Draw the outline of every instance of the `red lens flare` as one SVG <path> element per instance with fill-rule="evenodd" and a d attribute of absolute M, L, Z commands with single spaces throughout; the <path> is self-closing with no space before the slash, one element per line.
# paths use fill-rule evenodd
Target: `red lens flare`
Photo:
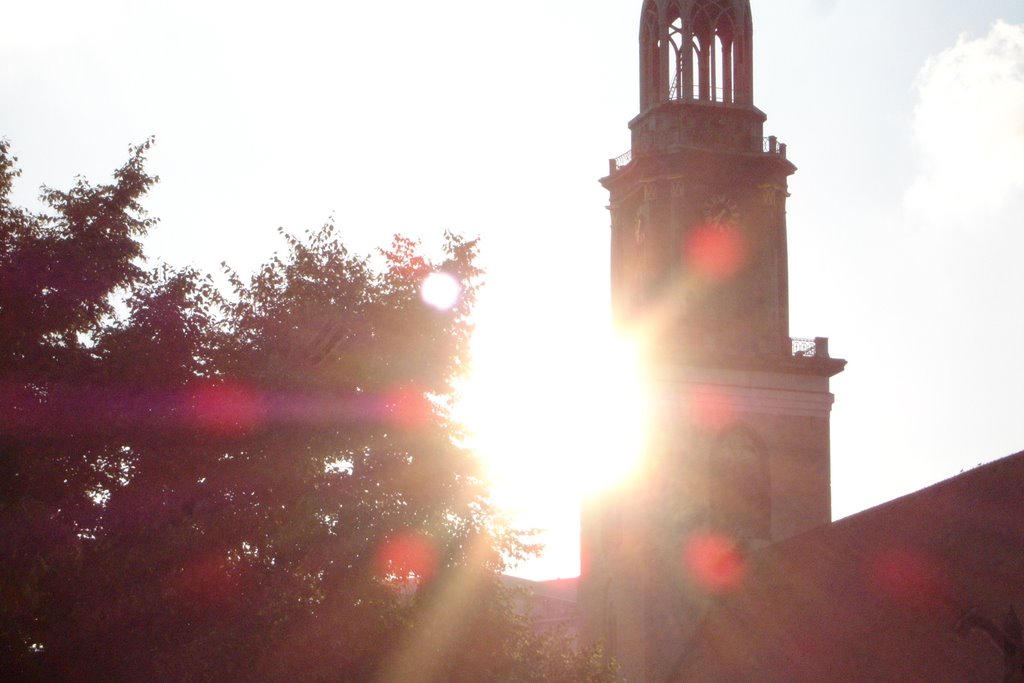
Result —
<path fill-rule="evenodd" d="M 386 580 L 404 581 L 414 577 L 423 582 L 428 581 L 434 576 L 438 568 L 438 555 L 433 541 L 422 534 L 411 532 L 403 532 L 391 536 L 382 543 L 376 554 L 376 568 L 379 577 Z"/>
<path fill-rule="evenodd" d="M 683 410 L 697 427 L 706 431 L 716 433 L 721 432 L 736 423 L 738 416 L 738 411 L 733 397 L 727 392 L 719 388 L 711 386 L 701 386 L 691 390 L 684 400 Z"/>
<path fill-rule="evenodd" d="M 422 391 L 414 387 L 408 387 L 395 390 L 388 393 L 385 399 L 386 410 L 388 418 L 399 425 L 405 427 L 416 427 L 423 426 L 429 423 L 433 413 L 432 405 Z"/>
<path fill-rule="evenodd" d="M 948 581 L 939 564 L 925 553 L 905 548 L 891 548 L 879 553 L 870 559 L 867 566 L 867 574 L 873 588 L 894 603 L 904 608 L 914 610 L 923 610 L 940 606 L 948 593 L 947 589 Z"/>
<path fill-rule="evenodd" d="M 734 542 L 730 538 L 718 534 L 706 533 L 692 536 L 684 547 L 683 557 L 684 565 L 694 582 L 702 588 L 713 593 L 731 592 L 741 585 L 747 574 L 746 561 Z"/>
<path fill-rule="evenodd" d="M 233 576 L 226 558 L 218 555 L 208 555 L 182 567 L 181 572 L 172 579 L 171 584 L 174 590 L 181 598 L 198 606 L 224 603 L 237 593 L 237 579 Z"/>
<path fill-rule="evenodd" d="M 686 236 L 684 243 L 684 259 L 687 269 L 711 281 L 720 281 L 728 279 L 737 274 L 746 262 L 747 251 L 744 239 L 734 227 L 718 223 L 706 223 L 697 227 Z"/>
<path fill-rule="evenodd" d="M 259 394 L 240 385 L 201 386 L 192 396 L 192 405 L 194 412 L 194 419 L 199 427 L 215 433 L 228 435 L 244 433 L 260 426 L 264 421 L 266 408 Z"/>

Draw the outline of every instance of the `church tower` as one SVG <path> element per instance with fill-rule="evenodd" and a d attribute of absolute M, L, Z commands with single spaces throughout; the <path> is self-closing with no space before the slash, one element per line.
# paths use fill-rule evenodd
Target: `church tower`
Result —
<path fill-rule="evenodd" d="M 786 220 L 787 178 L 795 172 L 785 145 L 763 133 L 766 115 L 753 105 L 753 33 L 749 0 L 645 0 L 639 31 L 639 113 L 630 123 L 631 151 L 609 162 L 609 175 L 600 181 L 610 193 L 612 306 L 618 325 L 646 342 L 652 398 L 651 435 L 642 469 L 635 480 L 585 505 L 581 525 L 583 551 L 579 602 L 583 638 L 603 645 L 620 663 L 631 682 L 669 682 L 708 606 L 742 582 L 746 563 L 757 549 L 831 521 L 829 419 L 833 399 L 828 382 L 846 363 L 829 357 L 826 339 L 799 340 L 790 338 Z"/>

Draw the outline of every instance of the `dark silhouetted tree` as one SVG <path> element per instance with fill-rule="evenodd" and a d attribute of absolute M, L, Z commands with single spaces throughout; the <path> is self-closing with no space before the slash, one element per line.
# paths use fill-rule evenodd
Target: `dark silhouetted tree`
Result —
<path fill-rule="evenodd" d="M 330 224 L 302 239 L 284 235 L 286 249 L 247 279 L 231 274 L 231 290 L 223 294 L 195 270 L 145 269 L 140 240 L 152 223 L 138 202 L 156 180 L 143 170 L 148 143 L 134 149 L 108 186 L 79 180 L 69 193 L 43 188 L 44 211 L 35 215 L 8 201 L 17 171 L 7 143 L 0 141 L 0 655 L 6 678 L 17 680 L 192 681 L 366 681 L 370 680 L 469 681 L 613 680 L 611 669 L 592 653 L 574 654 L 563 640 L 537 637 L 510 609 L 497 579 L 506 562 L 531 550 L 493 511 L 474 456 L 459 445 L 459 427 L 446 415 L 455 380 L 465 373 L 476 282 L 475 243 L 448 235 L 443 257 L 432 262 L 410 241 L 399 238 L 375 260 L 348 253 Z M 436 310 L 420 300 L 425 276 L 445 272 L 459 282 L 461 295 L 451 310 Z"/>

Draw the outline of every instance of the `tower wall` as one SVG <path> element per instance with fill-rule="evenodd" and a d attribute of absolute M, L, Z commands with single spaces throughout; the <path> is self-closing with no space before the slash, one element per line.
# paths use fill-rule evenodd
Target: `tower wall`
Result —
<path fill-rule="evenodd" d="M 829 412 L 833 401 L 827 377 L 756 370 L 678 367 L 655 383 L 659 402 L 652 441 L 639 475 L 627 484 L 591 502 L 583 515 L 583 547 L 586 554 L 580 593 L 582 632 L 587 642 L 602 643 L 619 662 L 630 681 L 667 681 L 710 603 L 740 583 L 747 553 L 830 522 Z M 750 440 L 762 465 L 735 474 L 750 482 L 716 481 L 715 470 L 723 458 L 733 457 L 727 446 L 735 434 Z M 756 492 L 762 486 L 769 505 L 741 511 L 754 514 L 753 524 L 742 514 L 740 527 L 721 505 L 736 502 L 722 491 Z M 737 563 L 739 577 L 730 577 L 731 569 L 715 570 L 716 563 Z M 745 455 L 739 463 L 751 464 Z"/>
<path fill-rule="evenodd" d="M 610 174 L 601 181 L 610 194 L 612 306 L 618 325 L 645 342 L 653 406 L 652 435 L 642 468 L 630 482 L 587 503 L 582 513 L 581 632 L 586 641 L 604 644 L 633 682 L 669 681 L 710 603 L 740 583 L 750 552 L 831 521 L 829 419 L 833 399 L 828 382 L 846 363 L 829 357 L 826 339 L 803 342 L 790 339 L 786 206 L 789 176 L 796 170 L 779 140 L 764 136 L 765 115 L 753 105 L 752 30 L 747 0 L 648 0 L 643 7 L 640 35 L 640 114 L 630 122 L 631 152 L 610 162 Z"/>

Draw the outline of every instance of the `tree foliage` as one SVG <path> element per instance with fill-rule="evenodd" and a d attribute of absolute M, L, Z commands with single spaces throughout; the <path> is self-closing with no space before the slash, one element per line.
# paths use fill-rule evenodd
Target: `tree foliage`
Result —
<path fill-rule="evenodd" d="M 6 141 L 0 141 L 0 655 L 11 678 L 27 680 L 297 681 L 436 680 L 465 681 L 611 680 L 600 659 L 567 651 L 564 641 L 540 639 L 510 610 L 496 579 L 506 561 L 530 550 L 492 509 L 474 457 L 458 444 L 459 430 L 444 410 L 465 367 L 476 283 L 475 242 L 448 235 L 442 259 L 430 261 L 412 241 L 398 238 L 374 260 L 347 252 L 331 224 L 301 239 L 284 234 L 285 248 L 248 279 L 232 273 L 230 292 L 220 292 L 196 270 L 145 269 L 140 239 L 153 224 L 139 203 L 155 181 L 143 168 L 149 142 L 134 148 L 110 184 L 94 186 L 81 179 L 67 192 L 43 188 L 41 214 L 14 207 L 8 199 L 18 171 Z M 437 270 L 457 278 L 462 294 L 453 309 L 438 311 L 420 301 L 422 279 Z"/>

